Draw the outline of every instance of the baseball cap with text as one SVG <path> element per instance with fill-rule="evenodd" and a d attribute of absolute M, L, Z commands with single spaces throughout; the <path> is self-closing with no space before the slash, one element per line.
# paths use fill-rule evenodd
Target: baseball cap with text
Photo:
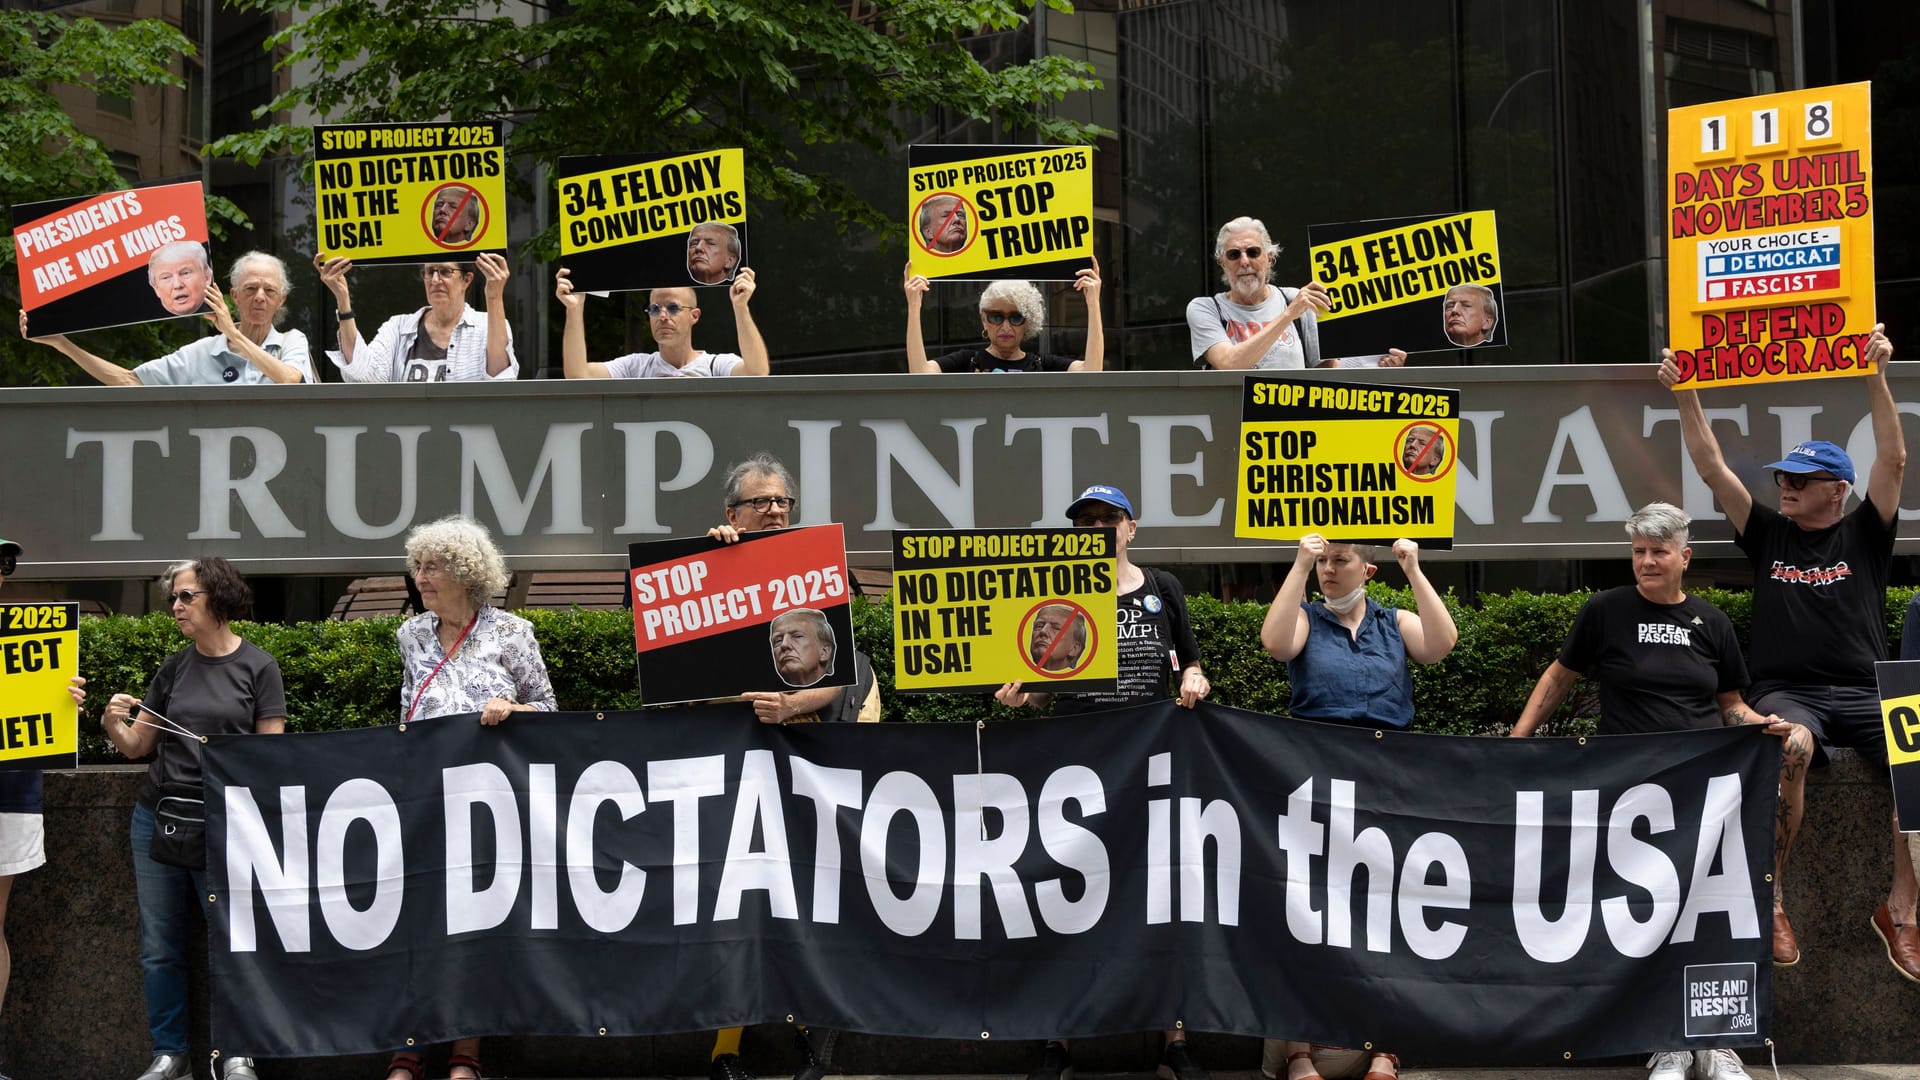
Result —
<path fill-rule="evenodd" d="M 1076 500 L 1067 508 L 1066 515 L 1069 519 L 1074 518 L 1083 507 L 1090 503 L 1100 503 L 1115 507 L 1125 512 L 1129 520 L 1135 517 L 1134 511 L 1126 495 L 1118 488 L 1105 485 L 1092 485 L 1083 490 Z"/>
<path fill-rule="evenodd" d="M 1806 441 L 1793 446 L 1782 460 L 1766 465 L 1767 469 L 1796 474 L 1809 474 L 1823 470 L 1850 484 L 1855 482 L 1856 473 L 1850 458 L 1838 445 L 1827 441 Z"/>

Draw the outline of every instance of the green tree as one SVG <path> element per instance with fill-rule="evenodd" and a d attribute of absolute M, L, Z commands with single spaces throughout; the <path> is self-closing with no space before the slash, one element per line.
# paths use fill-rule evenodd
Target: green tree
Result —
<path fill-rule="evenodd" d="M 0 10 L 0 209 L 9 212 L 7 226 L 0 238 L 0 298 L 4 298 L 9 325 L 0 336 L 0 383 L 54 385 L 92 381 L 56 352 L 18 339 L 13 321 L 20 301 L 10 208 L 15 204 L 96 193 L 127 187 L 100 141 L 80 130 L 53 93 L 61 85 L 84 86 L 99 94 L 129 96 L 140 86 L 182 86 L 172 67 L 179 56 L 194 54 L 193 43 L 168 24 L 147 18 L 116 28 L 52 13 Z M 104 356 L 147 359 L 204 333 L 198 321 L 173 321 L 89 334 L 88 347 Z M 208 200 L 209 225 L 245 220 L 225 199 Z"/>

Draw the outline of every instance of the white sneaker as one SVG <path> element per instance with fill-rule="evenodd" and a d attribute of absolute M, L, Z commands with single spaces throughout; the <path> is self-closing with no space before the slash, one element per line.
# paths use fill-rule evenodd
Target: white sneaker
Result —
<path fill-rule="evenodd" d="M 1710 1050 L 1699 1050 L 1694 1052 L 1694 1067 L 1697 1080 L 1752 1080 L 1734 1050 L 1723 1048 Z"/>
<path fill-rule="evenodd" d="M 1647 1062 L 1649 1073 L 1648 1080 L 1688 1080 L 1690 1069 L 1694 1062 L 1694 1055 L 1688 1051 L 1664 1051 L 1653 1054 Z"/>

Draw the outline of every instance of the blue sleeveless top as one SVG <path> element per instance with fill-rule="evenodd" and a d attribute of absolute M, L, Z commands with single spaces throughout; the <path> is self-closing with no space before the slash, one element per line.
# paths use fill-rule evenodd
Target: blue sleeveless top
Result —
<path fill-rule="evenodd" d="M 1369 598 L 1357 633 L 1350 634 L 1338 617 L 1319 600 L 1304 604 L 1311 628 L 1303 651 L 1287 664 L 1292 692 L 1290 715 L 1306 719 L 1398 728 L 1408 727 L 1413 719 L 1412 684 L 1396 609 L 1386 608 Z"/>

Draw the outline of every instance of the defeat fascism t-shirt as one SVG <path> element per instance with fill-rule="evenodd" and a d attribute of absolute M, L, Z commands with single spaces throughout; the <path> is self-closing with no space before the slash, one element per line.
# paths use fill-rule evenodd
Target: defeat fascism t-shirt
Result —
<path fill-rule="evenodd" d="M 1118 673 L 1115 693 L 1060 694 L 1054 701 L 1053 715 L 1079 714 L 1169 698 L 1171 679 L 1189 664 L 1199 661 L 1200 651 L 1190 623 L 1183 590 L 1172 574 L 1152 568 L 1142 568 L 1145 578 L 1141 586 L 1118 597 L 1116 634 Z"/>
<path fill-rule="evenodd" d="M 283 678 L 274 658 L 249 642 L 242 641 L 239 648 L 224 657 L 205 656 L 191 645 L 161 669 L 141 699 L 173 724 L 199 735 L 252 733 L 257 720 L 287 716 Z M 156 755 L 141 784 L 137 801 L 151 808 L 156 804 L 163 785 L 200 787 L 202 780 L 202 743 L 169 729 L 159 732 Z"/>
<path fill-rule="evenodd" d="M 1734 542 L 1746 553 L 1754 573 L 1752 668 L 1755 682 L 1875 688 L 1874 663 L 1887 657 L 1884 606 L 1895 536 L 1868 497 L 1836 524 L 1820 530 L 1803 529 L 1771 507 L 1753 505 L 1745 531 L 1737 534 Z"/>
<path fill-rule="evenodd" d="M 1643 733 L 1721 726 L 1717 694 L 1745 689 L 1748 674 L 1732 624 L 1723 611 L 1692 595 L 1673 605 L 1650 602 L 1633 586 L 1622 586 L 1594 595 L 1583 605 L 1558 659 L 1563 666 L 1600 681 L 1601 734 Z"/>

